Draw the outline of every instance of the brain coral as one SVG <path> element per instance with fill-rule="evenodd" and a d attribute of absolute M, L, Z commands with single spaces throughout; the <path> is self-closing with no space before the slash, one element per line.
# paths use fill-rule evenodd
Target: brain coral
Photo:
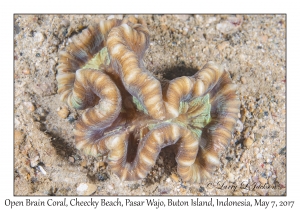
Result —
<path fill-rule="evenodd" d="M 228 73 L 215 63 L 210 62 L 194 75 L 175 78 L 162 87 L 161 82 L 145 69 L 142 59 L 149 44 L 149 32 L 143 19 L 129 19 L 120 20 L 112 19 L 89 27 L 73 38 L 65 51 L 60 53 L 57 78 L 58 84 L 58 92 L 61 96 L 61 100 L 73 108 L 85 110 L 80 120 L 76 123 L 74 133 L 77 148 L 83 150 L 86 154 L 95 156 L 108 155 L 108 167 L 122 180 L 136 180 L 145 178 L 154 165 L 162 148 L 171 145 L 175 145 L 176 153 L 177 171 L 183 181 L 198 182 L 209 175 L 210 171 L 219 164 L 219 154 L 226 148 L 229 141 L 240 110 L 240 102 L 236 93 L 236 87 L 232 83 Z"/>

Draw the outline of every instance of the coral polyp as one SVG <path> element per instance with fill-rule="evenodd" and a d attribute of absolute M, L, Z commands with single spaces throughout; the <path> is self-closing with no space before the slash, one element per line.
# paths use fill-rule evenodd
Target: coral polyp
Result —
<path fill-rule="evenodd" d="M 108 168 L 122 180 L 137 180 L 145 178 L 155 163 L 162 148 L 171 145 L 175 145 L 176 153 L 177 171 L 183 181 L 200 182 L 203 178 L 208 177 L 212 169 L 219 164 L 219 157 L 222 151 L 225 150 L 230 139 L 240 110 L 240 102 L 236 93 L 236 87 L 231 81 L 228 73 L 220 66 L 212 62 L 208 63 L 193 76 L 182 76 L 169 81 L 162 87 L 161 82 L 150 73 L 145 67 L 142 60 L 145 52 L 149 45 L 149 32 L 143 19 L 130 20 L 126 19 L 103 21 L 96 25 L 90 26 L 72 39 L 65 51 L 60 53 L 57 78 L 58 84 L 58 92 L 61 96 L 61 100 L 76 109 L 85 110 L 80 119 L 76 124 L 74 129 L 76 147 L 88 155 L 99 156 L 108 155 Z"/>

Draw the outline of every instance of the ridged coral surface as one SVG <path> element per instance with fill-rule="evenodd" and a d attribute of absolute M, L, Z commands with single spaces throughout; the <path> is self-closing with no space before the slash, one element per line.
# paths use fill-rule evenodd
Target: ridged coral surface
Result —
<path fill-rule="evenodd" d="M 240 102 L 236 94 L 236 89 L 227 72 L 220 66 L 212 62 L 207 63 L 203 68 L 194 75 L 175 78 L 162 87 L 161 82 L 156 78 L 145 68 L 142 60 L 149 43 L 149 32 L 145 22 L 140 19 L 129 19 L 118 20 L 112 19 L 89 27 L 80 34 L 72 39 L 66 50 L 60 54 L 57 79 L 58 83 L 58 91 L 62 100 L 72 107 L 85 110 L 81 118 L 76 124 L 74 133 L 77 148 L 82 150 L 87 154 L 95 156 L 102 155 L 108 155 L 108 164 L 111 170 L 123 180 L 136 180 L 145 178 L 154 165 L 162 148 L 171 145 L 175 145 L 176 153 L 177 171 L 183 181 L 198 182 L 207 177 L 212 169 L 219 164 L 219 155 L 226 148 L 229 141 L 240 110 Z"/>

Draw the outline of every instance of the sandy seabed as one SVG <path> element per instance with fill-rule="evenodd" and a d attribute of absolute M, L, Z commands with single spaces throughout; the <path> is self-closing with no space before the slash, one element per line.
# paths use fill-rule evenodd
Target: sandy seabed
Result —
<path fill-rule="evenodd" d="M 211 178 L 199 183 L 193 184 L 182 182 L 176 172 L 175 154 L 170 147 L 163 149 L 154 167 L 145 179 L 133 182 L 121 182 L 118 177 L 110 172 L 103 157 L 96 158 L 85 155 L 74 147 L 73 125 L 80 116 L 80 112 L 68 107 L 60 101 L 57 93 L 56 68 L 58 64 L 58 53 L 66 47 L 69 38 L 77 34 L 89 25 L 112 17 L 122 18 L 126 15 L 21 15 L 15 14 L 14 19 L 14 137 L 14 195 L 21 195 L 148 195 L 286 195 L 286 15 L 140 15 L 146 20 L 150 33 L 150 44 L 144 59 L 146 68 L 159 78 L 172 79 L 179 76 L 192 75 L 209 61 L 214 61 L 223 65 L 238 88 L 237 92 L 242 103 L 240 116 L 228 148 L 221 156 L 221 165 L 211 174 Z M 63 118 L 58 114 L 60 109 L 68 109 L 67 117 Z M 84 192 L 80 191 L 82 186 L 88 187 Z M 232 20 L 240 21 L 237 25 Z"/>

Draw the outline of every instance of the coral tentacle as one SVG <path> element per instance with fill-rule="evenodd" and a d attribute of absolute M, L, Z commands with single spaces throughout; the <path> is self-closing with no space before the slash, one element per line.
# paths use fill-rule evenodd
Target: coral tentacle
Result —
<path fill-rule="evenodd" d="M 100 98 L 99 103 L 93 107 L 88 109 L 83 113 L 80 121 L 76 123 L 75 131 L 75 135 L 76 143 L 78 148 L 83 146 L 82 141 L 88 142 L 91 144 L 96 144 L 96 142 L 90 140 L 94 135 L 112 124 L 114 120 L 118 117 L 121 107 L 121 96 L 119 91 L 114 82 L 105 74 L 99 71 L 88 69 L 84 69 L 76 71 L 76 77 L 73 90 L 69 96 L 68 101 L 73 107 L 78 108 L 86 108 L 90 101 L 93 100 L 93 96 L 96 96 Z"/>
<path fill-rule="evenodd" d="M 109 34 L 107 42 L 108 50 L 112 59 L 115 63 L 115 68 L 118 69 L 119 74 L 127 91 L 138 99 L 145 107 L 148 113 L 156 119 L 164 119 L 165 109 L 162 97 L 162 92 L 160 82 L 145 69 L 140 60 L 149 44 L 149 31 L 144 27 L 137 27 L 134 29 L 126 24 L 122 24 L 121 26 L 113 28 Z"/>
<path fill-rule="evenodd" d="M 123 180 L 134 180 L 138 179 L 145 178 L 149 171 L 153 167 L 158 156 L 162 148 L 179 142 L 180 144 L 177 155 L 176 160 L 178 164 L 178 168 L 185 167 L 191 167 L 193 164 L 197 155 L 199 145 L 197 140 L 190 131 L 175 124 L 164 124 L 154 129 L 145 136 L 140 142 L 137 150 L 137 154 L 134 160 L 130 162 L 127 161 L 128 151 L 127 147 L 130 140 L 126 136 L 126 141 L 122 141 L 124 138 L 120 138 L 118 135 L 115 139 L 110 139 L 111 142 L 108 142 L 107 145 L 109 145 L 110 152 L 109 153 L 109 161 L 108 163 L 112 171 L 116 174 Z"/>

